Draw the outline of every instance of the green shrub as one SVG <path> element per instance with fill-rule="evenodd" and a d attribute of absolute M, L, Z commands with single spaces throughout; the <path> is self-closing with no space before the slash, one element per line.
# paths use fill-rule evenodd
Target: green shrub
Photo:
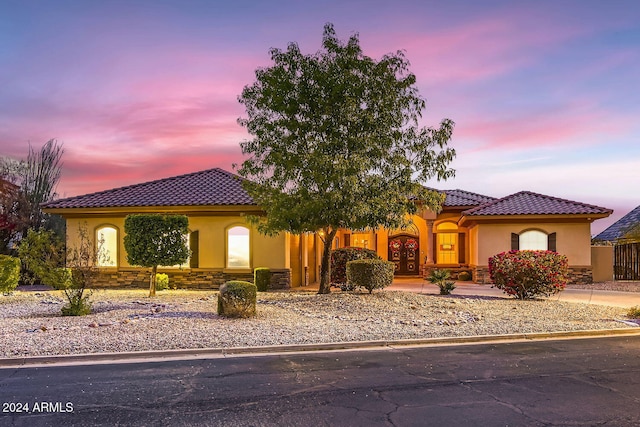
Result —
<path fill-rule="evenodd" d="M 635 307 L 631 307 L 627 312 L 627 317 L 634 319 L 640 319 L 640 306 L 633 306 Z"/>
<path fill-rule="evenodd" d="M 257 291 L 262 292 L 266 292 L 268 289 L 270 284 L 271 274 L 270 269 L 264 267 L 254 268 L 254 282 L 257 288 Z"/>
<path fill-rule="evenodd" d="M 470 272 L 466 271 L 463 271 L 458 274 L 458 280 L 461 281 L 469 281 L 472 279 L 472 275 Z"/>
<path fill-rule="evenodd" d="M 568 261 L 566 256 L 550 251 L 531 251 L 527 250 L 519 251 L 512 250 L 495 255 L 489 259 L 489 273 L 494 286 L 519 299 L 530 299 L 539 296 L 550 296 L 564 289 L 568 280 Z"/>
<path fill-rule="evenodd" d="M 12 292 L 17 287 L 20 276 L 21 262 L 19 258 L 4 255 L 0 255 L 0 292 L 7 293 Z"/>
<path fill-rule="evenodd" d="M 68 303 L 62 307 L 61 311 L 63 316 L 81 316 L 90 314 L 92 309 L 92 305 L 89 299 L 91 292 L 85 293 L 83 289 L 71 288 L 66 291 Z"/>
<path fill-rule="evenodd" d="M 169 287 L 169 277 L 167 274 L 161 273 L 157 273 L 156 275 L 156 279 L 155 286 L 157 291 L 167 290 Z"/>
<path fill-rule="evenodd" d="M 252 283 L 244 281 L 228 281 L 221 286 L 219 291 L 217 311 L 219 315 L 227 317 L 240 317 L 245 318 L 255 316 L 256 312 L 257 287 Z"/>
<path fill-rule="evenodd" d="M 371 294 L 374 289 L 382 289 L 392 284 L 394 276 L 395 264 L 392 262 L 379 259 L 363 259 L 348 262 L 346 266 L 347 284 L 351 285 L 355 288 L 361 287 L 367 289 Z"/>
<path fill-rule="evenodd" d="M 450 280 L 451 274 L 449 270 L 445 269 L 434 269 L 431 273 L 428 279 L 431 283 L 435 284 L 439 287 L 441 295 L 450 295 L 451 291 L 455 289 L 455 282 Z"/>
<path fill-rule="evenodd" d="M 344 290 L 353 290 L 348 284 L 346 269 L 347 262 L 364 259 L 381 259 L 373 250 L 355 247 L 348 247 L 333 250 L 331 253 L 331 282 L 332 286 L 340 287 Z"/>

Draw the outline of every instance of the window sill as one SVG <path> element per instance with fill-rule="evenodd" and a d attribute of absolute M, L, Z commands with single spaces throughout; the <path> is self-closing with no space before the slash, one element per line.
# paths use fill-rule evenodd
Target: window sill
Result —
<path fill-rule="evenodd" d="M 223 271 L 223 273 L 233 273 L 248 274 L 253 273 L 253 269 L 249 268 L 224 268 Z"/>

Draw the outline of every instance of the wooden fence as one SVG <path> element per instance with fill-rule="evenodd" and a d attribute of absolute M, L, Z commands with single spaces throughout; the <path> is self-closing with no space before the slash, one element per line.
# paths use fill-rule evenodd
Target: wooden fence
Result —
<path fill-rule="evenodd" d="M 616 245 L 614 248 L 614 280 L 640 280 L 640 243 L 636 242 L 637 243 L 631 243 Z"/>

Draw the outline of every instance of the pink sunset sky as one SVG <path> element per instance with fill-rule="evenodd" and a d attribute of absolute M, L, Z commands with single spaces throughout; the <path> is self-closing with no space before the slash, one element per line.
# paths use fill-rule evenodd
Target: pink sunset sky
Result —
<path fill-rule="evenodd" d="M 445 116 L 457 122 L 451 144 L 457 151 L 455 180 L 425 183 L 438 189 L 462 189 L 496 197 L 527 190 L 615 209 L 615 214 L 592 225 L 594 235 L 640 204 L 640 4 L 636 0 L 434 1 L 232 1 L 0 1 L 0 156 L 25 159 L 29 143 L 36 149 L 53 137 L 65 144 L 64 169 L 57 193 L 65 197 L 216 167 L 232 171 L 232 164 L 242 162 L 238 143 L 249 136 L 235 121 L 245 113 L 237 98 L 244 86 L 253 83 L 256 68 L 270 65 L 268 50 L 272 47 L 285 49 L 289 42 L 298 42 L 305 54 L 319 50 L 324 23 L 333 22 L 339 38 L 346 39 L 357 31 L 365 54 L 376 58 L 399 49 L 405 50 L 422 96 L 428 101 L 423 124 L 436 126 Z"/>

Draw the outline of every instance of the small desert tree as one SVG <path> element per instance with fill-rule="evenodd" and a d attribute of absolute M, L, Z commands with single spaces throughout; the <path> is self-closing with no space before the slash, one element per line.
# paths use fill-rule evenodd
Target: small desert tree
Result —
<path fill-rule="evenodd" d="M 90 288 L 99 272 L 98 259 L 102 256 L 102 242 L 93 243 L 89 237 L 86 225 L 80 224 L 78 230 L 78 239 L 76 243 L 65 251 L 65 245 L 52 230 L 29 230 L 25 238 L 21 241 L 18 251 L 22 262 L 34 273 L 35 277 L 42 283 L 64 291 L 68 303 L 62 309 L 62 314 L 75 316 L 89 314 L 91 310 L 91 304 L 88 296 L 85 292 Z"/>
<path fill-rule="evenodd" d="M 155 286 L 156 276 L 158 266 L 170 266 L 184 263 L 188 260 L 190 253 L 188 246 L 188 218 L 183 215 L 141 214 L 136 214 L 125 217 L 124 229 L 125 233 L 124 244 L 127 255 L 128 264 L 151 268 L 150 285 L 150 297 L 155 296 L 156 292 Z"/>
<path fill-rule="evenodd" d="M 455 174 L 448 166 L 456 152 L 446 146 L 452 134 L 453 122 L 445 118 L 439 128 L 423 128 L 418 123 L 426 103 L 418 94 L 415 75 L 409 72 L 409 63 L 402 52 L 385 55 L 378 61 L 363 54 L 357 33 L 345 43 L 337 39 L 333 26 L 328 23 L 323 30 L 322 50 L 310 55 L 303 54 L 296 43 L 289 44 L 287 50 L 270 49 L 273 66 L 257 69 L 255 82 L 244 89 L 238 100 L 245 106 L 248 117 L 238 120 L 254 138 L 241 143 L 242 152 L 249 157 L 238 170 L 244 181 L 245 189 L 266 213 L 265 217 L 249 217 L 263 234 L 273 235 L 283 231 L 298 233 L 319 231 L 324 242 L 319 293 L 330 293 L 330 255 L 332 243 L 339 229 L 396 228 L 404 224 L 408 215 L 417 213 L 421 206 L 438 212 L 443 196 L 420 185 L 432 178 L 447 179 Z"/>

